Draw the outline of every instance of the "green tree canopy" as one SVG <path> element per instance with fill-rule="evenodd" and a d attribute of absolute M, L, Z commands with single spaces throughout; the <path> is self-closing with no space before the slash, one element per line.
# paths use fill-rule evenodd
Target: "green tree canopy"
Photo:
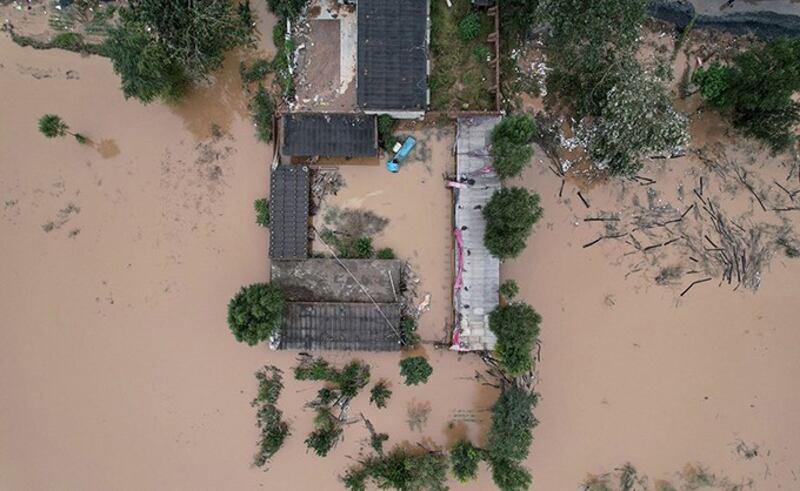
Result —
<path fill-rule="evenodd" d="M 529 471 L 523 467 L 520 463 L 512 460 L 492 460 L 490 463 L 492 470 L 492 476 L 495 483 L 501 491 L 524 491 L 528 489 L 533 481 Z"/>
<path fill-rule="evenodd" d="M 507 385 L 503 389 L 499 398 L 493 407 L 487 451 L 490 461 L 521 461 L 527 458 L 533 438 L 532 430 L 538 423 L 532 412 L 538 400 L 538 395 L 513 385 Z"/>
<path fill-rule="evenodd" d="M 512 178 L 518 176 L 533 156 L 533 149 L 531 143 L 535 135 L 536 129 L 533 119 L 528 114 L 515 114 L 503 118 L 492 131 L 492 144 L 493 166 L 499 177 L 503 179 Z"/>
<path fill-rule="evenodd" d="M 48 138 L 60 137 L 65 135 L 69 127 L 58 115 L 52 114 L 45 114 L 39 119 L 38 124 L 39 131 Z"/>
<path fill-rule="evenodd" d="M 486 221 L 486 228 L 484 238 L 484 242 L 488 250 L 495 256 L 501 259 L 518 256 L 525 247 L 527 238 L 531 232 L 533 225 L 542 217 L 542 210 L 539 204 L 539 195 L 518 187 L 511 187 L 496 191 L 483 209 L 483 215 Z"/>
<path fill-rule="evenodd" d="M 563 102 L 573 107 L 579 118 L 588 115 L 596 115 L 603 106 L 605 95 L 619 80 L 619 75 L 615 68 L 622 60 L 630 59 L 637 47 L 642 24 L 646 17 L 647 0 L 540 0 L 540 15 L 550 26 L 550 37 L 546 42 L 548 57 L 548 65 L 552 68 L 546 79 L 549 91 L 560 96 Z"/>
<path fill-rule="evenodd" d="M 479 463 L 483 456 L 481 450 L 473 445 L 470 441 L 461 439 L 451 448 L 450 457 L 453 473 L 459 481 L 466 482 L 477 478 Z"/>
<path fill-rule="evenodd" d="M 132 0 L 127 7 L 120 9 L 120 24 L 109 31 L 107 49 L 115 70 L 121 77 L 123 91 L 126 97 L 135 97 L 146 103 L 160 97 L 168 101 L 178 100 L 184 93 L 187 83 L 206 79 L 209 73 L 221 67 L 226 52 L 232 48 L 246 43 L 250 40 L 251 21 L 242 17 L 246 10 L 237 11 L 229 0 L 208 0 L 200 2 L 178 2 L 171 0 Z"/>
<path fill-rule="evenodd" d="M 519 302 L 497 306 L 490 314 L 489 319 L 490 328 L 497 338 L 495 351 L 504 370 L 511 376 L 518 376 L 523 375 L 532 369 L 533 365 L 532 351 L 538 338 L 541 316 L 529 305 Z"/>
<path fill-rule="evenodd" d="M 698 71 L 695 79 L 701 86 L 702 93 L 714 106 L 732 112 L 734 125 L 748 135 L 766 141 L 775 151 L 784 148 L 793 141 L 792 128 L 800 122 L 800 103 L 792 99 L 793 94 L 800 91 L 800 38 L 782 38 L 764 45 L 752 48 L 738 55 L 728 67 L 712 65 L 707 69 Z"/>
<path fill-rule="evenodd" d="M 397 447 L 384 456 L 372 457 L 366 460 L 360 468 L 352 468 L 341 478 L 347 490 L 352 491 L 365 491 L 367 481 L 371 481 L 380 489 L 393 489 L 399 491 L 448 491 L 446 483 L 448 464 L 446 456 L 438 452 L 427 452 L 415 455 L 401 447 Z"/>
<path fill-rule="evenodd" d="M 403 377 L 405 377 L 405 385 L 416 385 L 420 383 L 427 383 L 428 379 L 432 373 L 433 369 L 426 359 L 420 356 L 419 356 L 402 359 L 400 363 L 400 372 Z"/>
<path fill-rule="evenodd" d="M 267 339 L 278 331 L 282 320 L 285 302 L 283 294 L 279 287 L 266 283 L 258 283 L 243 288 L 233 297 L 228 306 L 228 324 L 237 341 L 246 343 L 252 346 Z"/>
<path fill-rule="evenodd" d="M 391 397 L 392 391 L 388 386 L 386 380 L 381 380 L 373 386 L 370 392 L 370 403 L 374 404 L 379 408 L 385 408 L 390 397 Z"/>
<path fill-rule="evenodd" d="M 688 143 L 688 121 L 685 116 L 675 111 L 663 81 L 643 69 L 638 62 L 630 61 L 617 68 L 622 76 L 608 89 L 598 117 L 583 138 L 589 141 L 588 152 L 597 165 L 608 169 L 612 175 L 630 176 L 635 174 L 642 168 L 642 158 L 652 155 L 669 155 Z"/>

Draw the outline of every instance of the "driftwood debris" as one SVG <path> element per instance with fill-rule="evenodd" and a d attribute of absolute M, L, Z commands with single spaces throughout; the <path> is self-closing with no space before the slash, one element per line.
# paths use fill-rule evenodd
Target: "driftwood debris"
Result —
<path fill-rule="evenodd" d="M 590 208 L 590 205 L 586 199 L 579 190 L 577 193 L 577 194 L 585 206 L 586 208 Z"/>
<path fill-rule="evenodd" d="M 703 279 L 693 281 L 689 286 L 680 293 L 680 297 L 683 297 L 691 288 L 697 284 L 703 283 L 711 280 L 713 278 L 709 277 L 708 277 Z"/>

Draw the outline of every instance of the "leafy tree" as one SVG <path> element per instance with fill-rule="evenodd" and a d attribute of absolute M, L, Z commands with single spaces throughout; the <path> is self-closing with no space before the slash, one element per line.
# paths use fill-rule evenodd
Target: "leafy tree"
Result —
<path fill-rule="evenodd" d="M 314 450 L 317 455 L 322 457 L 326 456 L 333 447 L 338 441 L 343 431 L 340 422 L 332 414 L 328 408 L 319 408 L 314 421 L 315 430 L 311 433 L 305 441 L 307 447 Z"/>
<path fill-rule="evenodd" d="M 699 82 L 703 90 L 703 94 L 717 107 L 732 112 L 734 125 L 747 135 L 763 140 L 775 150 L 786 148 L 795 138 L 792 134 L 792 128 L 800 122 L 800 102 L 793 100 L 792 95 L 800 90 L 800 38 L 777 39 L 764 46 L 752 48 L 738 55 L 729 67 L 721 68 L 711 67 L 700 75 Z M 709 76 L 709 72 L 725 81 L 723 86 L 717 90 L 717 85 L 711 85 L 715 80 Z M 712 89 L 721 91 L 716 97 Z M 707 91 L 712 94 L 706 96 Z"/>
<path fill-rule="evenodd" d="M 490 463 L 492 470 L 492 476 L 495 483 L 501 491 L 523 491 L 528 490 L 532 482 L 532 478 L 528 470 L 516 461 L 510 460 L 504 460 L 491 460 Z"/>
<path fill-rule="evenodd" d="M 370 403 L 374 404 L 379 408 L 386 408 L 387 402 L 391 396 L 392 392 L 388 387 L 386 381 L 381 380 L 372 387 L 370 394 Z"/>
<path fill-rule="evenodd" d="M 533 156 L 533 150 L 530 144 L 536 132 L 534 120 L 528 114 L 515 114 L 504 118 L 492 131 L 492 144 L 493 166 L 499 177 L 503 179 L 517 177 Z"/>
<path fill-rule="evenodd" d="M 479 14 L 472 10 L 463 17 L 459 24 L 459 32 L 460 36 L 463 41 L 470 41 L 476 38 L 480 32 L 481 26 L 481 22 Z"/>
<path fill-rule="evenodd" d="M 121 23 L 109 31 L 107 51 L 112 60 L 115 71 L 121 76 L 124 96 L 137 98 L 146 103 L 160 97 L 171 102 L 181 98 L 188 83 L 206 79 L 209 73 L 221 67 L 226 52 L 232 48 L 248 43 L 251 39 L 252 21 L 242 10 L 238 12 L 229 0 L 208 0 L 201 2 L 176 2 L 172 0 L 135 0 L 130 2 L 128 7 L 119 9 Z"/>
<path fill-rule="evenodd" d="M 645 72 L 637 62 L 627 62 L 624 68 L 619 68 L 620 73 L 624 73 L 608 91 L 598 117 L 595 122 L 584 136 L 589 142 L 588 151 L 598 167 L 607 167 L 612 175 L 630 176 L 636 174 L 643 165 L 641 159 L 652 154 L 670 154 L 688 142 L 688 121 L 685 116 L 675 111 L 662 81 L 651 74 Z"/>
<path fill-rule="evenodd" d="M 86 143 L 89 139 L 78 133 L 73 133 L 69 131 L 68 125 L 64 122 L 62 118 L 54 114 L 45 114 L 39 119 L 38 124 L 39 131 L 46 137 L 49 138 L 61 137 L 67 134 L 71 135 L 80 143 Z"/>
<path fill-rule="evenodd" d="M 497 337 L 495 351 L 504 370 L 511 376 L 520 376 L 531 370 L 533 365 L 533 361 L 531 353 L 538 338 L 541 316 L 532 308 L 526 304 L 518 302 L 497 306 L 489 315 L 489 327 Z"/>
<path fill-rule="evenodd" d="M 507 385 L 502 390 L 501 395 L 493 407 L 487 450 L 490 462 L 507 461 L 521 461 L 527 458 L 533 438 L 532 430 L 538 423 L 532 412 L 538 400 L 537 395 L 514 385 Z"/>
<path fill-rule="evenodd" d="M 274 366 L 265 366 L 256 373 L 256 378 L 259 383 L 259 388 L 257 397 L 253 402 L 254 406 L 261 403 L 276 404 L 282 390 L 284 386 L 282 382 L 282 371 L 278 368 Z"/>
<path fill-rule="evenodd" d="M 400 361 L 401 375 L 405 377 L 405 385 L 417 385 L 420 383 L 427 383 L 429 377 L 432 373 L 433 369 L 426 359 L 420 356 L 406 358 Z"/>
<path fill-rule="evenodd" d="M 588 115 L 596 115 L 604 105 L 605 95 L 619 80 L 619 73 L 616 69 L 622 61 L 631 59 L 637 47 L 642 24 L 646 17 L 647 0 L 540 0 L 540 15 L 550 26 L 550 36 L 547 42 L 548 64 L 551 68 L 547 78 L 549 92 L 560 95 L 562 100 L 574 108 L 579 118 Z"/>
<path fill-rule="evenodd" d="M 256 212 L 256 223 L 264 227 L 269 227 L 270 221 L 270 215 L 269 200 L 265 198 L 261 198 L 254 201 L 254 208 Z"/>
<path fill-rule="evenodd" d="M 453 473 L 459 481 L 464 482 L 476 479 L 478 474 L 478 466 L 483 456 L 481 450 L 473 445 L 470 441 L 461 439 L 451 448 L 450 457 Z"/>
<path fill-rule="evenodd" d="M 259 450 L 255 458 L 254 464 L 260 467 L 264 465 L 282 446 L 285 440 L 290 434 L 288 424 L 282 420 L 282 412 L 271 404 L 265 404 L 259 410 L 257 416 L 257 425 L 261 430 L 261 438 L 259 442 Z"/>
<path fill-rule="evenodd" d="M 498 294 L 503 297 L 508 301 L 511 301 L 519 292 L 519 287 L 516 281 L 509 279 L 501 284 L 498 290 Z"/>
<path fill-rule="evenodd" d="M 484 242 L 489 251 L 498 258 L 503 259 L 519 255 L 525 247 L 526 241 L 534 224 L 542 217 L 542 210 L 539 204 L 539 194 L 529 193 L 525 188 L 511 187 L 496 191 L 483 209 L 483 215 L 486 221 L 486 227 L 484 237 Z"/>
<path fill-rule="evenodd" d="M 393 489 L 399 491 L 447 491 L 448 488 L 446 484 L 448 464 L 446 456 L 438 452 L 427 452 L 420 454 L 413 454 L 401 447 L 397 447 L 384 456 L 372 457 L 363 462 L 362 467 L 349 469 L 341 478 L 346 488 L 350 491 L 365 491 L 367 481 L 372 481 L 378 489 Z"/>
<path fill-rule="evenodd" d="M 518 46 L 522 45 L 527 38 L 529 31 L 537 24 L 539 0 L 503 0 L 500 11 L 500 30 L 504 41 L 500 46 L 507 47 Z"/>
<path fill-rule="evenodd" d="M 257 283 L 243 288 L 233 297 L 228 306 L 228 324 L 237 341 L 244 342 L 252 346 L 267 339 L 278 332 L 282 321 L 285 302 L 281 289 L 271 284 L 265 283 Z"/>
<path fill-rule="evenodd" d="M 692 78 L 692 82 L 700 86 L 702 97 L 716 107 L 723 108 L 728 106 L 729 102 L 726 98 L 726 93 L 729 89 L 729 68 L 720 64 L 715 62 L 708 66 L 708 68 L 700 68 L 693 73 Z"/>

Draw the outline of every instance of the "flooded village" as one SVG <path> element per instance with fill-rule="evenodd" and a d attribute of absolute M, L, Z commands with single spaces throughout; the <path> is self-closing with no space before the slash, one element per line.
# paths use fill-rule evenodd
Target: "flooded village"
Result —
<path fill-rule="evenodd" d="M 634 36 L 608 44 L 632 54 L 615 65 L 629 71 L 609 89 L 602 77 L 584 82 L 611 93 L 598 103 L 564 82 L 593 58 L 568 38 L 566 0 L 507 0 L 209 1 L 203 7 L 229 23 L 230 37 L 215 38 L 217 57 L 169 56 L 187 39 L 162 35 L 152 51 L 138 51 L 155 29 L 170 30 L 182 10 L 170 2 L 0 1 L 0 193 L 0 394 L 0 490 L 168 489 L 651 490 L 800 490 L 800 368 L 797 294 L 800 276 L 800 130 L 795 122 L 779 147 L 747 131 L 703 76 L 745 63 L 744 52 L 781 57 L 800 47 L 770 44 L 800 36 L 800 7 L 794 2 L 648 2 L 608 0 L 575 7 L 584 18 L 601 18 L 595 7 L 630 21 Z M 799 101 L 800 63 L 788 63 L 771 89 Z M 166 60 L 170 76 L 145 78 L 141 70 Z M 638 94 L 661 92 L 665 96 L 637 113 Z M 588 22 L 583 37 L 623 30 Z M 153 6 L 176 14 L 148 19 Z M 655 126 L 653 113 L 675 125 Z M 645 150 L 619 156 L 637 143 Z M 618 100 L 634 109 L 614 112 Z"/>

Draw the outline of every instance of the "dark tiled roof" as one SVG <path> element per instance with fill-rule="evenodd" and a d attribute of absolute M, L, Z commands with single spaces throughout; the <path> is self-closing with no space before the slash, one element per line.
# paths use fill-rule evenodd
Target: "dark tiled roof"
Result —
<path fill-rule="evenodd" d="M 284 155 L 350 157 L 375 156 L 378 152 L 376 121 L 375 116 L 352 114 L 296 113 L 283 115 L 283 124 L 281 153 Z"/>
<path fill-rule="evenodd" d="M 276 259 L 302 259 L 308 256 L 309 185 L 309 172 L 306 166 L 282 165 L 273 170 L 271 178 L 270 209 L 270 257 Z"/>
<path fill-rule="evenodd" d="M 273 261 L 271 265 L 271 282 L 282 289 L 287 300 L 299 302 L 337 302 L 370 303 L 370 295 L 374 301 L 380 303 L 392 303 L 397 301 L 396 291 L 400 287 L 402 263 L 398 260 L 310 258 L 305 260 L 293 260 Z M 363 292 L 361 285 L 369 292 L 369 297 Z M 351 277 L 350 272 L 358 281 Z"/>
<path fill-rule="evenodd" d="M 427 0 L 358 0 L 358 43 L 357 58 L 358 62 L 357 99 L 358 106 L 366 110 L 424 110 L 427 103 Z"/>
<path fill-rule="evenodd" d="M 398 329 L 400 318 L 400 304 L 378 304 L 380 311 L 372 303 L 311 303 L 289 302 L 287 304 L 278 348 L 292 350 L 395 351 L 400 349 L 398 338 L 393 329 L 388 325 L 381 312 L 388 318 L 394 329 Z"/>

